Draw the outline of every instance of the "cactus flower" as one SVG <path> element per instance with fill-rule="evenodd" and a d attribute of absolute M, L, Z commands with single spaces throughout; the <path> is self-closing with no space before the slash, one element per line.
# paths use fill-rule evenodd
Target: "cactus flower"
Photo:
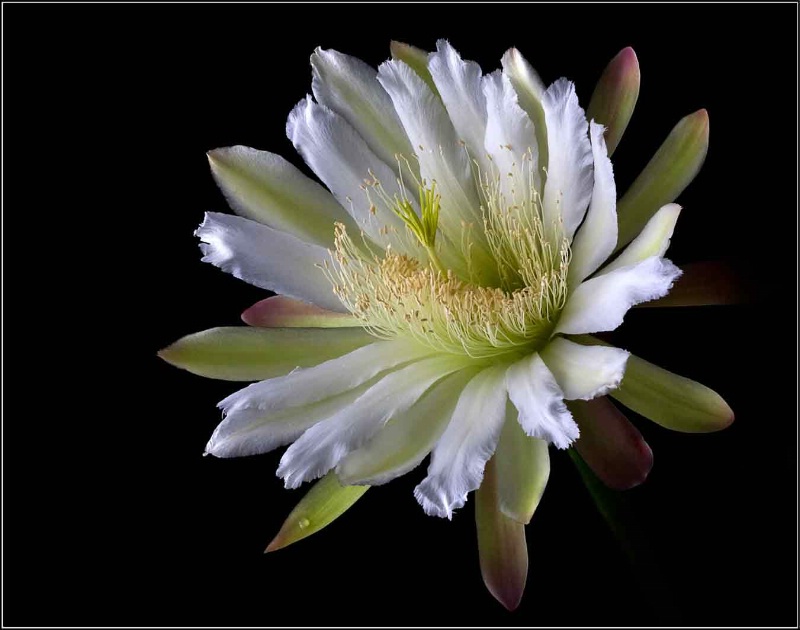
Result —
<path fill-rule="evenodd" d="M 631 306 L 676 296 L 679 304 L 705 300 L 702 285 L 680 300 L 681 270 L 665 257 L 681 208 L 673 201 L 698 173 L 708 145 L 708 118 L 704 109 L 681 120 L 627 193 L 618 200 L 610 154 L 620 141 L 639 94 L 639 65 L 632 49 L 623 50 L 606 69 L 585 113 L 572 82 L 562 78 L 546 87 L 516 48 L 502 56 L 502 69 L 486 74 L 442 40 L 433 54 L 393 42 L 391 59 L 376 69 L 346 54 L 319 49 L 312 54 L 312 92 L 289 113 L 286 134 L 324 187 L 278 155 L 240 146 L 212 150 L 208 155 L 213 175 L 237 215 L 209 212 L 197 231 L 205 261 L 274 294 L 243 312 L 244 327 L 212 329 L 185 337 L 159 353 L 168 362 L 205 377 L 253 382 L 218 403 L 225 416 L 207 443 L 207 453 L 219 457 L 253 456 L 286 446 L 277 473 L 290 489 L 318 479 L 267 549 L 279 549 L 321 529 L 354 504 L 368 489 L 410 472 L 430 458 L 413 494 L 426 514 L 450 519 L 474 491 L 481 570 L 489 591 L 510 610 L 519 604 L 528 570 L 525 531 L 548 481 L 550 449 L 575 449 L 608 486 L 622 490 L 643 482 L 653 462 L 649 446 L 610 398 L 663 426 L 683 432 L 711 432 L 728 426 L 734 415 L 721 397 L 704 386 L 671 373 L 591 335 L 619 328 Z"/>

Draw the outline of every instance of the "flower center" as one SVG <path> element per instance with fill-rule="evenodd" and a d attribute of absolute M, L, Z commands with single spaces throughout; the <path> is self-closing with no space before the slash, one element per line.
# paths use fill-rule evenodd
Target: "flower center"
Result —
<path fill-rule="evenodd" d="M 491 257 L 492 275 L 500 278 L 500 286 L 481 286 L 441 264 L 453 254 L 452 239 L 437 239 L 440 199 L 434 182 L 430 187 L 418 182 L 419 213 L 414 207 L 402 186 L 403 195 L 392 198 L 381 194 L 381 202 L 403 220 L 411 238 L 421 246 L 399 254 L 390 246 L 381 252 L 364 236 L 356 243 L 340 223 L 335 228 L 335 250 L 323 268 L 334 287 L 334 292 L 371 333 L 382 338 L 404 336 L 443 352 L 462 354 L 478 359 L 535 351 L 544 345 L 549 337 L 567 298 L 567 271 L 571 252 L 559 225 L 546 226 L 543 221 L 540 197 L 527 170 L 531 170 L 523 159 L 521 166 L 503 176 L 483 174 L 476 170 L 475 178 L 480 191 L 484 233 Z M 475 261 L 469 259 L 471 226 L 465 225 L 460 247 L 469 268 Z"/>

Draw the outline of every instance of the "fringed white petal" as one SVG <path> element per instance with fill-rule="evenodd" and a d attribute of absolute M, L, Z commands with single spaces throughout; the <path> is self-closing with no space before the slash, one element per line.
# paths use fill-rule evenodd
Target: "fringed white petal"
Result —
<path fill-rule="evenodd" d="M 339 114 L 355 129 L 378 158 L 393 168 L 396 163 L 396 154 L 401 154 L 411 161 L 413 150 L 389 96 L 377 81 L 377 71 L 359 59 L 336 51 L 317 48 L 311 58 L 312 71 L 312 90 L 317 101 Z"/>
<path fill-rule="evenodd" d="M 483 88 L 486 97 L 487 117 L 486 133 L 484 143 L 485 151 L 491 156 L 493 166 L 491 173 L 499 177 L 510 206 L 515 197 L 527 198 L 531 184 L 537 192 L 542 187 L 538 164 L 538 152 L 536 136 L 532 121 L 519 105 L 516 93 L 507 75 L 497 71 L 484 77 Z"/>
<path fill-rule="evenodd" d="M 664 255 L 668 249 L 673 232 L 681 210 L 681 206 L 671 203 L 661 207 L 647 223 L 640 234 L 630 243 L 616 259 L 601 269 L 598 275 L 602 275 L 623 267 L 634 265 L 647 258 L 654 256 L 659 257 Z"/>
<path fill-rule="evenodd" d="M 445 40 L 438 40 L 437 51 L 429 55 L 428 67 L 459 139 L 465 142 L 472 157 L 481 161 L 484 157 L 484 136 L 487 122 L 486 117 L 486 103 L 482 86 L 482 71 L 479 65 L 472 61 L 464 61 L 453 47 Z"/>
<path fill-rule="evenodd" d="M 466 501 L 468 493 L 478 488 L 483 477 L 484 467 L 494 452 L 505 417 L 505 410 L 507 397 L 504 383 L 505 366 L 496 366 L 483 370 L 468 383 L 461 394 L 450 422 L 433 450 L 427 477 L 415 488 L 414 495 L 427 514 L 451 519 L 453 510 L 463 506 Z"/>
<path fill-rule="evenodd" d="M 509 397 L 519 413 L 518 421 L 527 435 L 548 441 L 561 449 L 567 448 L 579 435 L 579 430 L 564 402 L 564 394 L 552 373 L 538 354 L 531 354 L 508 368 L 506 375 L 506 384 Z"/>
<path fill-rule="evenodd" d="M 427 349 L 401 341 L 384 341 L 370 344 L 337 358 L 306 369 L 297 369 L 284 376 L 255 383 L 232 394 L 218 404 L 226 417 L 213 434 L 206 448 L 207 452 L 219 457 L 232 457 L 266 452 L 296 439 L 309 427 L 333 415 L 353 402 L 383 374 L 392 369 L 430 353 Z"/>
<path fill-rule="evenodd" d="M 461 392 L 468 381 L 475 374 L 475 370 L 466 368 L 443 379 L 429 390 L 406 412 L 393 419 L 366 444 L 348 455 L 336 468 L 337 475 L 342 483 L 380 485 L 408 472 L 420 464 L 434 446 L 449 422 Z"/>
<path fill-rule="evenodd" d="M 309 96 L 296 106 L 290 114 L 287 124 L 287 135 L 309 166 L 331 191 L 338 201 L 351 215 L 361 229 L 376 243 L 386 244 L 387 237 L 382 233 L 387 226 L 391 229 L 387 240 L 396 248 L 403 250 L 393 235 L 405 235 L 405 227 L 401 219 L 382 203 L 372 204 L 366 193 L 366 184 L 378 180 L 390 198 L 400 192 L 395 171 L 376 156 L 356 131 L 340 116 L 327 107 L 316 103 Z"/>
<path fill-rule="evenodd" d="M 681 275 L 681 271 L 669 260 L 653 256 L 635 265 L 621 268 L 600 276 L 588 280 L 579 285 L 569 299 L 562 312 L 554 333 L 573 334 L 580 334 L 614 330 L 621 324 L 626 313 L 634 305 L 666 295 L 676 279 Z"/>
<path fill-rule="evenodd" d="M 373 343 L 336 358 L 307 369 L 298 369 L 284 376 L 255 383 L 225 398 L 218 405 L 229 419 L 238 418 L 244 424 L 270 413 L 316 402 L 355 388 L 384 371 L 431 354 L 433 350 L 402 340 L 393 340 Z"/>
<path fill-rule="evenodd" d="M 350 452 L 360 447 L 393 418 L 409 409 L 434 383 L 451 373 L 466 366 L 464 358 L 447 355 L 425 359 L 390 374 L 379 381 L 349 406 L 338 413 L 308 429 L 283 455 L 277 474 L 284 479 L 286 488 L 295 488 L 304 482 L 322 476 L 334 467 Z"/>
<path fill-rule="evenodd" d="M 559 79 L 548 88 L 544 95 L 543 104 L 547 127 L 548 149 L 548 162 L 543 204 L 544 217 L 548 226 L 561 218 L 565 235 L 570 239 L 583 218 L 592 194 L 592 169 L 593 165 L 592 150 L 588 135 L 588 126 L 583 109 L 579 105 L 573 84 L 565 79 Z"/>
<path fill-rule="evenodd" d="M 616 189 L 612 165 L 607 153 L 603 126 L 591 121 L 590 132 L 594 165 L 594 183 L 591 202 L 584 221 L 574 238 L 572 245 L 572 256 L 569 267 L 568 284 L 573 288 L 599 268 L 615 249 L 617 240 Z"/>
<path fill-rule="evenodd" d="M 256 407 L 232 412 L 227 415 L 214 431 L 206 447 L 206 453 L 223 458 L 253 455 L 265 453 L 294 441 L 308 428 L 334 415 L 350 405 L 373 384 L 374 379 L 352 389 L 319 401 L 303 405 L 281 408 L 277 410 L 260 410 Z"/>
<path fill-rule="evenodd" d="M 330 258 L 325 248 L 304 242 L 293 236 L 242 217 L 217 213 L 206 213 L 204 220 L 195 233 L 201 240 L 200 248 L 203 253 L 203 262 L 208 262 L 255 286 L 312 303 L 326 309 L 340 312 L 346 310 L 333 291 L 332 285 L 316 266 Z"/>
<path fill-rule="evenodd" d="M 584 346 L 562 338 L 557 338 L 550 341 L 540 355 L 562 389 L 565 399 L 570 400 L 580 399 L 589 400 L 618 387 L 623 377 L 627 360 L 631 353 L 617 348 L 601 346 Z"/>

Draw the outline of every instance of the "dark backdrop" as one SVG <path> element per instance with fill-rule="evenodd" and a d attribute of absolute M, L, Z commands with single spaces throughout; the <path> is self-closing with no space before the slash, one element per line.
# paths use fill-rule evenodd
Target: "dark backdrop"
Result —
<path fill-rule="evenodd" d="M 788 5 L 408 5 L 248 5 L 4 6 L 4 567 L 4 622 L 19 625 L 604 625 L 654 623 L 792 625 L 796 624 L 796 6 Z M 575 81 L 584 106 L 606 61 L 628 44 L 638 52 L 643 76 L 639 106 L 615 158 L 618 187 L 623 191 L 680 117 L 704 106 L 711 115 L 711 147 L 703 172 L 680 199 L 685 208 L 670 249 L 672 260 L 729 259 L 747 271 L 762 291 L 754 305 L 631 313 L 620 342 L 644 358 L 710 385 L 727 399 L 738 416 L 730 430 L 712 435 L 678 435 L 631 415 L 655 451 L 655 466 L 647 484 L 626 494 L 650 549 L 633 569 L 589 499 L 568 457 L 555 453 L 550 485 L 528 532 L 531 566 L 526 595 L 517 613 L 507 614 L 486 592 L 480 578 L 471 503 L 450 522 L 426 517 L 411 495 L 422 469 L 368 494 L 341 520 L 300 544 L 266 556 L 261 553 L 303 491 L 286 492 L 274 474 L 280 453 L 235 461 L 200 457 L 219 415 L 214 405 L 237 385 L 201 379 L 159 362 L 154 352 L 182 335 L 213 326 L 238 324 L 238 313 L 264 294 L 201 262 L 193 232 L 205 211 L 227 208 L 208 174 L 205 150 L 238 143 L 274 151 L 301 165 L 283 131 L 287 113 L 310 89 L 309 54 L 319 45 L 355 54 L 376 65 L 387 57 L 390 38 L 431 49 L 437 37 L 448 37 L 462 54 L 493 70 L 507 46 L 519 46 L 547 83 L 563 75 Z"/>

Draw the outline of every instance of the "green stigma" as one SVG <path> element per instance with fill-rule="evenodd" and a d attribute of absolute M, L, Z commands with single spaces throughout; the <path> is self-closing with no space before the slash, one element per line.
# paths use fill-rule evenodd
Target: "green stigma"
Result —
<path fill-rule="evenodd" d="M 406 224 L 412 232 L 425 247 L 434 247 L 438 226 L 440 206 L 440 196 L 435 192 L 435 183 L 428 189 L 419 185 L 419 198 L 420 214 L 418 215 L 408 199 L 400 199 L 395 203 L 393 210 Z"/>
<path fill-rule="evenodd" d="M 411 203 L 406 197 L 396 198 L 391 207 L 397 216 L 401 218 L 408 228 L 416 237 L 426 250 L 432 263 L 439 271 L 446 272 L 439 259 L 435 249 L 436 236 L 438 228 L 441 196 L 436 192 L 436 185 L 434 181 L 430 188 L 418 185 L 420 214 L 417 213 Z"/>

